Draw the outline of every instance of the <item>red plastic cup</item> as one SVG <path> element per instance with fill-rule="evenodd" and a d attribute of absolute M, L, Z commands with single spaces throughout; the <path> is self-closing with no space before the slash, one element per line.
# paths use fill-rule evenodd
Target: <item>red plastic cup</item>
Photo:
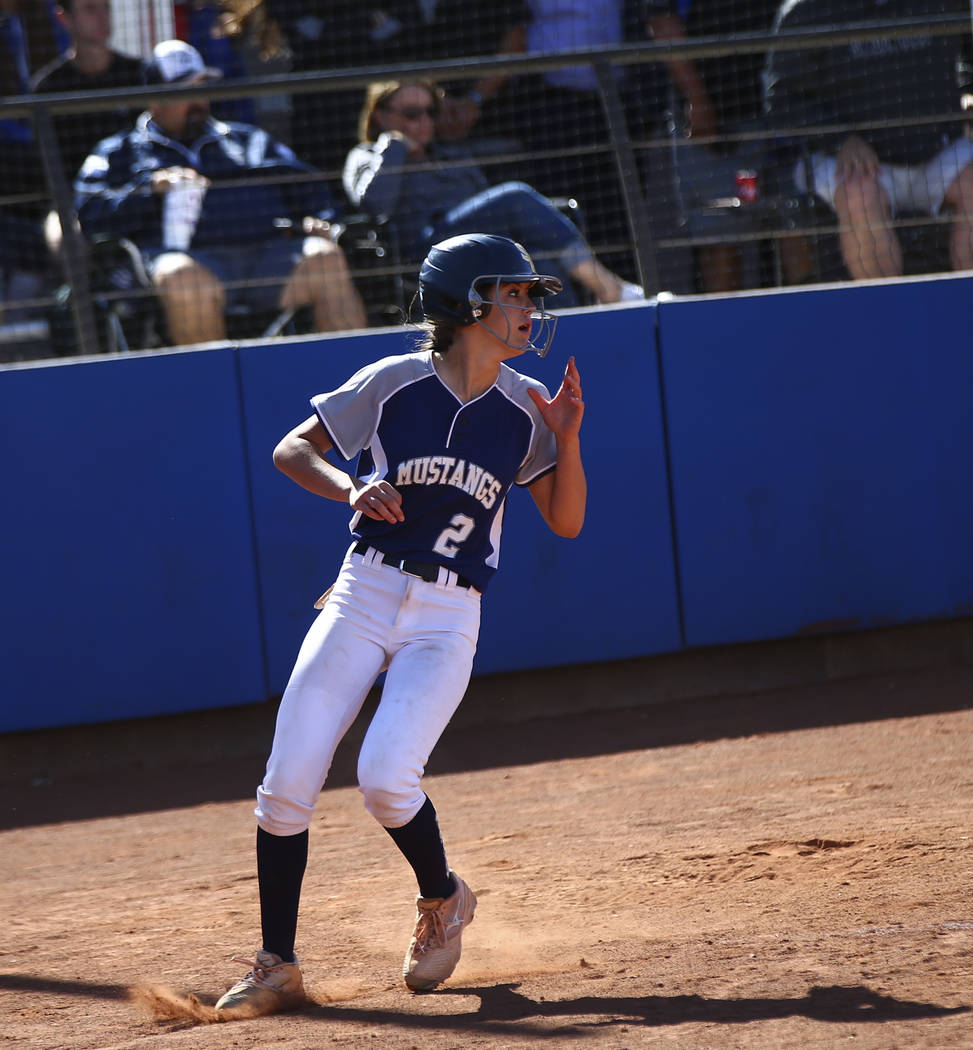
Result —
<path fill-rule="evenodd" d="M 750 169 L 742 169 L 736 172 L 736 183 L 737 195 L 740 202 L 746 204 L 755 202 L 759 197 L 759 184 L 757 171 Z"/>

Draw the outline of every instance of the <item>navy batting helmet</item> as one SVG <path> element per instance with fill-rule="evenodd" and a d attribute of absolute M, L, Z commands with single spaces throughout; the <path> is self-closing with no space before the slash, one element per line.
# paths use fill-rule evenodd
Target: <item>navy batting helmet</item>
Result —
<path fill-rule="evenodd" d="M 488 234 L 466 234 L 453 237 L 438 243 L 431 248 L 421 267 L 419 278 L 419 295 L 422 312 L 427 319 L 462 326 L 473 324 L 484 302 L 479 285 L 487 281 L 494 284 L 531 282 L 531 299 L 562 291 L 562 282 L 554 276 L 538 274 L 529 255 L 521 245 L 509 238 Z"/>

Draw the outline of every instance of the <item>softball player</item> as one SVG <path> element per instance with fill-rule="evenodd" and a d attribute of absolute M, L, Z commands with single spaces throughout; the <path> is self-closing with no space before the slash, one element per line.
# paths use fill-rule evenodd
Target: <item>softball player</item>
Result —
<path fill-rule="evenodd" d="M 429 755 L 464 695 L 470 676 L 479 628 L 481 597 L 497 567 L 506 495 L 513 484 L 527 487 L 554 533 L 573 538 L 583 526 L 587 484 L 580 455 L 579 431 L 584 409 L 578 370 L 571 358 L 556 396 L 503 363 L 530 349 L 546 354 L 557 321 L 533 301 L 560 289 L 558 279 L 538 274 L 524 248 L 507 238 L 473 233 L 435 244 L 421 267 L 419 294 L 427 332 L 418 352 L 390 357 L 364 367 L 339 388 L 311 399 L 313 414 L 278 443 L 273 462 L 290 478 L 316 495 L 350 503 L 352 543 L 322 610 L 305 638 L 279 709 L 272 751 L 257 796 L 257 864 L 263 944 L 248 972 L 216 1004 L 224 1019 L 288 1010 L 304 1001 L 302 974 L 294 953 L 301 886 L 307 858 L 308 827 L 337 745 L 356 717 L 379 672 L 388 669 L 382 696 L 365 736 L 358 761 L 358 779 L 366 808 L 385 828 L 416 874 L 418 889 L 416 922 L 403 965 L 404 983 L 414 991 L 430 991 L 450 976 L 460 958 L 462 929 L 473 920 L 477 897 L 448 864 L 434 806 L 420 784 Z M 357 476 L 348 475 L 326 457 L 332 449 L 348 460 L 361 452 Z"/>

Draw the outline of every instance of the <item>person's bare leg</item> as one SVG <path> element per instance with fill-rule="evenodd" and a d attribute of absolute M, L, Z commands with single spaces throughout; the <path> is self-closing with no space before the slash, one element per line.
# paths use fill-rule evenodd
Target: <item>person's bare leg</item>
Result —
<path fill-rule="evenodd" d="M 308 237 L 305 241 L 304 254 L 292 272 L 281 293 L 280 306 L 284 309 L 311 304 L 315 329 L 321 332 L 359 329 L 367 326 L 367 315 L 360 295 L 352 282 L 346 259 L 340 247 L 326 237 Z"/>
<path fill-rule="evenodd" d="M 778 244 L 778 250 L 783 281 L 785 285 L 797 285 L 806 281 L 814 274 L 814 258 L 809 238 L 802 234 L 794 234 L 781 237 Z"/>
<path fill-rule="evenodd" d="M 591 255 L 577 264 L 571 271 L 571 275 L 593 293 L 598 302 L 604 304 L 617 302 L 622 298 L 623 284 L 623 279 L 609 270 Z"/>
<path fill-rule="evenodd" d="M 834 204 L 839 223 L 839 241 L 846 266 L 853 280 L 899 276 L 904 272 L 901 247 L 891 224 L 891 211 L 887 194 L 875 176 L 851 176 L 840 182 L 835 193 Z"/>
<path fill-rule="evenodd" d="M 730 244 L 713 244 L 701 246 L 699 250 L 699 260 L 703 291 L 708 293 L 725 292 L 742 289 L 743 275 L 742 255 L 738 246 Z"/>
<path fill-rule="evenodd" d="M 183 253 L 171 252 L 158 257 L 155 264 L 153 280 L 165 310 L 167 326 L 173 345 L 185 345 L 226 339 L 225 311 L 225 292 L 219 280 L 210 270 Z"/>
<path fill-rule="evenodd" d="M 953 217 L 950 240 L 950 249 L 951 263 L 954 270 L 962 270 L 973 269 L 973 162 L 964 168 L 948 187 L 944 199 L 944 207 L 950 211 Z"/>

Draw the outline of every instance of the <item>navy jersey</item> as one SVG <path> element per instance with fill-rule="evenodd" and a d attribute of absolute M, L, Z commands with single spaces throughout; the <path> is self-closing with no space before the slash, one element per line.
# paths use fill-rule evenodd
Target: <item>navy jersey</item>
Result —
<path fill-rule="evenodd" d="M 312 397 L 311 404 L 339 455 L 350 460 L 361 452 L 358 474 L 367 481 L 387 480 L 402 496 L 403 523 L 378 522 L 356 512 L 350 523 L 352 534 L 384 552 L 434 562 L 469 578 L 479 590 L 484 590 L 497 567 L 506 495 L 513 484 L 527 486 L 556 466 L 556 441 L 526 391 L 531 386 L 549 399 L 545 386 L 502 364 L 496 384 L 479 397 L 463 405 L 435 372 L 431 350 L 386 358 L 361 369 L 337 390 Z"/>

